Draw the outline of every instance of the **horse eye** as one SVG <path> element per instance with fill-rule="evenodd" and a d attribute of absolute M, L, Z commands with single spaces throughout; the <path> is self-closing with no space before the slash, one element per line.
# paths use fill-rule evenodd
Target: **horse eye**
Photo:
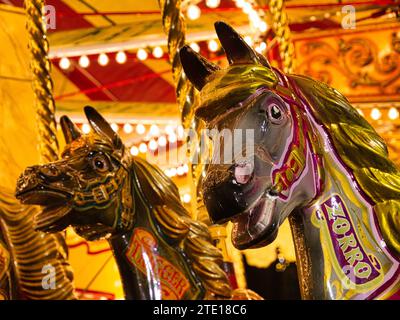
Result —
<path fill-rule="evenodd" d="M 92 160 L 92 165 L 94 169 L 100 172 L 104 172 L 108 170 L 109 168 L 108 162 L 106 158 L 102 155 L 96 155 Z"/>
<path fill-rule="evenodd" d="M 280 109 L 277 105 L 273 104 L 270 108 L 270 114 L 272 118 L 276 120 L 280 120 L 282 116 L 281 110 Z"/>

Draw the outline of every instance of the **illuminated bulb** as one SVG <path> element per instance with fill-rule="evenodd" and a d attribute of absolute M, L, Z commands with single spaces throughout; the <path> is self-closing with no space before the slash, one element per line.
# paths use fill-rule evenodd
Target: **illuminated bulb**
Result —
<path fill-rule="evenodd" d="M 168 140 L 170 143 L 175 143 L 177 141 L 177 137 L 175 133 L 173 133 L 169 135 Z"/>
<path fill-rule="evenodd" d="M 142 153 L 146 153 L 147 151 L 147 147 L 146 143 L 141 143 L 139 146 L 139 151 Z"/>
<path fill-rule="evenodd" d="M 83 68 L 87 68 L 90 64 L 90 61 L 88 57 L 85 55 L 84 55 L 79 58 L 79 63 L 78 61 L 79 65 Z"/>
<path fill-rule="evenodd" d="M 185 172 L 184 171 L 183 167 L 181 166 L 176 169 L 177 171 L 177 175 L 180 176 L 184 175 Z"/>
<path fill-rule="evenodd" d="M 187 164 L 184 164 L 183 167 L 185 173 L 188 173 L 189 169 L 189 168 Z"/>
<path fill-rule="evenodd" d="M 195 52 L 199 53 L 200 51 L 200 47 L 196 42 L 192 42 L 190 45 L 190 46 Z"/>
<path fill-rule="evenodd" d="M 253 44 L 253 41 L 251 37 L 249 36 L 245 36 L 244 39 L 246 43 L 250 46 Z"/>
<path fill-rule="evenodd" d="M 177 135 L 181 140 L 184 136 L 184 130 L 182 125 L 179 125 L 177 129 Z"/>
<path fill-rule="evenodd" d="M 208 49 L 212 52 L 216 52 L 218 50 L 219 46 L 218 42 L 215 40 L 210 40 L 208 43 Z"/>
<path fill-rule="evenodd" d="M 164 173 L 169 177 L 171 177 L 170 171 L 171 170 L 167 169 L 163 171 L 165 172 Z"/>
<path fill-rule="evenodd" d="M 258 27 L 258 29 L 262 32 L 266 32 L 268 28 L 268 26 L 266 22 L 265 21 L 261 21 Z"/>
<path fill-rule="evenodd" d="M 398 118 L 399 118 L 399 110 L 398 112 L 397 108 L 393 107 L 389 109 L 388 115 L 389 119 L 394 120 Z"/>
<path fill-rule="evenodd" d="M 244 4 L 245 4 L 245 0 L 236 0 L 238 1 L 234 1 L 236 2 L 236 6 L 239 8 L 243 8 Z"/>
<path fill-rule="evenodd" d="M 116 54 L 116 62 L 120 64 L 122 64 L 126 62 L 127 61 L 127 57 L 125 53 L 126 52 L 120 51 Z"/>
<path fill-rule="evenodd" d="M 151 124 L 150 130 L 150 134 L 154 136 L 158 136 L 160 131 L 158 126 L 153 124 L 152 126 Z"/>
<path fill-rule="evenodd" d="M 316 21 L 317 20 L 315 16 L 311 16 L 310 19 L 310 21 Z"/>
<path fill-rule="evenodd" d="M 148 55 L 147 51 L 143 49 L 139 49 L 137 52 L 137 58 L 142 61 L 147 59 Z"/>
<path fill-rule="evenodd" d="M 261 24 L 261 21 L 259 20 L 255 20 L 253 21 L 252 22 L 252 23 L 254 27 L 254 28 L 259 29 Z"/>
<path fill-rule="evenodd" d="M 71 64 L 69 59 L 66 57 L 64 57 L 60 59 L 59 63 L 59 67 L 64 70 L 69 69 Z"/>
<path fill-rule="evenodd" d="M 192 4 L 193 5 L 189 5 L 187 9 L 187 15 L 190 20 L 195 20 L 199 18 L 201 14 L 201 12 L 200 8 L 196 5 Z"/>
<path fill-rule="evenodd" d="M 90 125 L 88 124 L 83 124 L 82 127 L 82 131 L 84 134 L 88 134 L 91 130 Z"/>
<path fill-rule="evenodd" d="M 156 58 L 160 58 L 162 57 L 164 53 L 162 48 L 158 46 L 154 48 L 152 52 L 153 56 Z"/>
<path fill-rule="evenodd" d="M 131 124 L 127 123 L 125 125 L 124 123 L 123 129 L 125 133 L 130 134 L 133 130 L 133 128 Z"/>
<path fill-rule="evenodd" d="M 133 146 L 130 148 L 130 152 L 133 156 L 137 156 L 139 153 L 139 149 L 135 146 Z"/>
<path fill-rule="evenodd" d="M 149 142 L 149 146 L 148 144 L 150 150 L 154 150 L 153 151 L 157 149 L 158 145 L 156 141 L 153 139 L 152 138 Z"/>
<path fill-rule="evenodd" d="M 98 63 L 102 66 L 104 66 L 108 64 L 109 63 L 109 59 L 107 55 L 108 54 L 102 53 L 98 56 Z"/>
<path fill-rule="evenodd" d="M 176 168 L 170 168 L 169 172 L 170 170 L 170 176 L 172 177 L 176 176 L 177 172 L 176 173 Z"/>
<path fill-rule="evenodd" d="M 220 4 L 220 0 L 206 0 L 206 6 L 210 8 L 217 8 Z"/>
<path fill-rule="evenodd" d="M 261 42 L 259 46 L 261 51 L 262 51 L 266 50 L 267 46 L 265 42 Z"/>
<path fill-rule="evenodd" d="M 111 127 L 114 132 L 118 132 L 119 128 L 119 127 L 116 123 L 112 123 L 111 126 Z"/>
<path fill-rule="evenodd" d="M 158 145 L 162 147 L 166 146 L 167 142 L 167 140 L 165 136 L 162 136 L 158 138 Z"/>
<path fill-rule="evenodd" d="M 190 194 L 184 194 L 182 198 L 183 202 L 185 203 L 189 203 L 191 201 L 191 197 Z"/>
<path fill-rule="evenodd" d="M 381 118 L 381 113 L 379 109 L 377 108 L 373 108 L 370 115 L 373 120 L 377 120 Z"/>
<path fill-rule="evenodd" d="M 261 46 L 257 46 L 256 48 L 255 46 L 255 51 L 259 53 L 262 53 L 262 51 L 260 47 Z"/>
<path fill-rule="evenodd" d="M 169 125 L 168 124 L 165 128 L 165 130 L 166 134 L 170 135 L 174 133 L 174 131 L 175 131 L 173 126 Z"/>
<path fill-rule="evenodd" d="M 248 14 L 252 9 L 252 7 L 250 3 L 246 2 L 245 2 L 242 7 L 243 12 L 246 14 Z"/>
<path fill-rule="evenodd" d="M 136 127 L 136 132 L 141 135 L 145 133 L 146 129 L 144 125 L 142 124 L 138 124 Z"/>

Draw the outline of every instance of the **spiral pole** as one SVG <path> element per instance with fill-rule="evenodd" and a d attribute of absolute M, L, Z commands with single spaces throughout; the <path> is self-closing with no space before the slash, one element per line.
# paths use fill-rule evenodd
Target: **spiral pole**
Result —
<path fill-rule="evenodd" d="M 291 40 L 291 32 L 289 26 L 289 21 L 287 13 L 284 7 L 284 0 L 269 0 L 269 7 L 272 15 L 273 25 L 274 30 L 278 40 L 280 56 L 282 60 L 283 65 L 283 69 L 285 73 L 292 73 L 294 69 L 294 46 Z"/>
<path fill-rule="evenodd" d="M 32 57 L 30 66 L 33 74 L 33 88 L 35 99 L 37 114 L 37 119 L 39 135 L 39 149 L 42 162 L 56 161 L 58 157 L 59 147 L 56 135 L 55 104 L 53 96 L 53 83 L 51 77 L 51 63 L 48 57 L 49 45 L 46 33 L 46 29 L 43 18 L 44 0 L 25 0 L 24 5 L 27 16 L 27 23 L 26 28 L 30 36 L 29 43 L 29 48 Z"/>

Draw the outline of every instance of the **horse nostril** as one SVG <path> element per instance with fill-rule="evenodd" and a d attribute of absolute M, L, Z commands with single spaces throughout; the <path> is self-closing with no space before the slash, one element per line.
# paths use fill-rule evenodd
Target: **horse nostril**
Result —
<path fill-rule="evenodd" d="M 243 163 L 241 164 L 236 164 L 235 168 L 234 169 L 234 176 L 237 183 L 241 184 L 245 184 L 249 182 L 253 175 L 254 166 L 250 163 Z"/>

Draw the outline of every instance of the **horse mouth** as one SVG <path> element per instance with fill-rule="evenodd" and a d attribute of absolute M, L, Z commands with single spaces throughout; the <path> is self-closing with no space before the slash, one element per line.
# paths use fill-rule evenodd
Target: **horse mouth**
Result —
<path fill-rule="evenodd" d="M 33 221 L 35 230 L 46 232 L 57 232 L 65 229 L 69 224 L 68 214 L 71 210 L 68 204 L 72 196 L 68 192 L 61 190 L 40 185 L 33 188 L 17 190 L 16 194 L 16 198 L 20 200 L 22 204 L 37 205 L 41 206 L 41 211 L 35 215 Z"/>
<path fill-rule="evenodd" d="M 279 223 L 276 222 L 275 213 L 276 200 L 274 197 L 267 195 L 263 195 L 257 200 L 251 208 L 236 216 L 232 221 L 233 225 L 232 234 L 232 243 L 236 248 L 241 250 L 265 246 L 271 243 L 277 237 L 278 227 Z"/>
<path fill-rule="evenodd" d="M 46 206 L 50 206 L 56 204 L 65 203 L 70 200 L 71 196 L 68 192 L 62 190 L 46 187 L 40 185 L 36 187 L 28 189 L 17 190 L 16 194 L 16 198 L 21 201 L 22 204 L 26 204 Z"/>

